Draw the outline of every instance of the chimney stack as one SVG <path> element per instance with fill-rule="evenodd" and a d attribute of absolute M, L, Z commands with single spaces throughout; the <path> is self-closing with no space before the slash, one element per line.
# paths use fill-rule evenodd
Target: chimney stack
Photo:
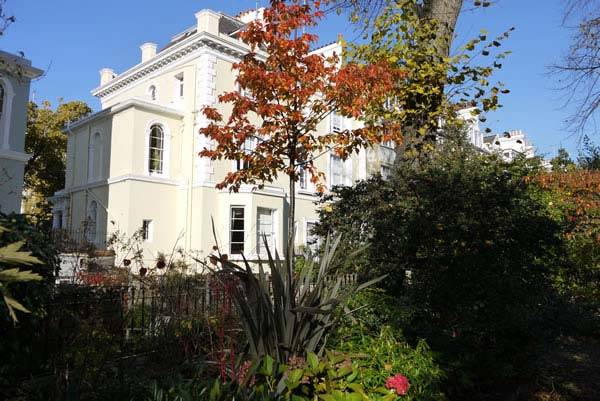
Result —
<path fill-rule="evenodd" d="M 113 69 L 108 68 L 104 68 L 100 70 L 100 85 L 104 85 L 114 79 L 116 75 Z"/>
<path fill-rule="evenodd" d="M 149 60 L 155 56 L 157 52 L 157 44 L 150 42 L 149 42 L 142 44 L 140 47 L 142 53 L 141 54 L 141 63 L 145 62 Z"/>
<path fill-rule="evenodd" d="M 195 14 L 197 21 L 197 32 L 207 32 L 218 36 L 219 30 L 219 25 L 220 15 L 214 11 L 207 9 L 205 9 L 200 11 Z"/>

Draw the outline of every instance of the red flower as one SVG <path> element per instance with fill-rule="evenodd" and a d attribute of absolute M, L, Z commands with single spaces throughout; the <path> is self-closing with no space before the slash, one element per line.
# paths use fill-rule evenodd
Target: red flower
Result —
<path fill-rule="evenodd" d="M 410 386 L 408 379 L 404 376 L 400 374 L 397 374 L 387 379 L 386 383 L 386 387 L 395 391 L 400 396 L 406 395 Z"/>

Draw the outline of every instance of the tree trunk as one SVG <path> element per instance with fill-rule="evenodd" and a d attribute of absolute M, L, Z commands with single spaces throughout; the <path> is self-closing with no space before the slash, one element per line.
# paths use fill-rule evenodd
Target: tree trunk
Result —
<path fill-rule="evenodd" d="M 458 18 L 463 4 L 463 0 L 424 0 L 421 4 L 417 5 L 417 12 L 420 19 L 425 21 L 432 20 L 437 21 L 437 37 L 439 40 L 435 41 L 435 46 L 437 54 L 441 59 L 449 56 L 451 47 Z M 424 137 L 417 132 L 423 125 L 423 121 L 427 120 L 428 116 L 422 116 L 423 120 L 416 118 L 412 125 L 405 128 L 405 139 L 403 143 L 396 146 L 396 164 L 409 163 L 420 163 L 420 157 L 423 155 L 420 149 L 424 144 L 428 143 L 435 142 L 437 136 L 437 132 L 429 132 Z M 427 99 L 425 102 L 431 104 L 431 110 L 435 110 L 441 104 L 442 96 L 437 99 Z M 439 81 L 440 93 L 443 93 L 444 83 Z M 414 98 L 415 105 L 423 102 L 423 99 Z M 412 152 L 416 150 L 416 154 Z"/>
<path fill-rule="evenodd" d="M 438 54 L 442 56 L 447 56 L 450 54 L 450 50 L 459 14 L 464 0 L 425 0 L 420 8 L 420 17 L 427 20 L 435 19 L 438 23 L 438 38 L 443 38 L 443 40 L 438 46 Z"/>
<path fill-rule="evenodd" d="M 295 179 L 291 176 L 289 176 L 289 199 L 288 222 L 288 231 L 286 263 L 288 264 L 289 273 L 293 273 L 294 269 L 294 256 L 295 222 L 295 205 L 296 201 L 295 190 Z"/>

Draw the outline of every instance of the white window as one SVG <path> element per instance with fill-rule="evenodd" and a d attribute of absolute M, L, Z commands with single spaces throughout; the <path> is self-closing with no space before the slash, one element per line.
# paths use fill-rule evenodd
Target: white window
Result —
<path fill-rule="evenodd" d="M 332 111 L 331 116 L 331 131 L 334 132 L 338 133 L 342 131 L 343 129 L 343 117 L 340 115 Z"/>
<path fill-rule="evenodd" d="M 85 223 L 84 231 L 86 240 L 91 243 L 95 243 L 97 238 L 96 239 L 97 233 L 97 220 L 98 216 L 97 203 L 94 199 L 89 203 L 87 219 Z"/>
<path fill-rule="evenodd" d="M 299 189 L 303 190 L 307 190 L 308 186 L 308 174 L 307 170 L 301 167 L 298 171 L 298 183 Z"/>
<path fill-rule="evenodd" d="M 391 167 L 387 165 L 381 165 L 380 172 L 381 175 L 384 180 L 388 180 L 391 174 Z"/>
<path fill-rule="evenodd" d="M 148 172 L 152 175 L 162 175 L 164 172 L 165 137 L 163 128 L 157 124 L 151 125 L 149 136 L 148 159 Z"/>
<path fill-rule="evenodd" d="M 53 229 L 57 230 L 61 230 L 63 227 L 63 211 L 59 210 L 55 212 L 53 216 Z"/>
<path fill-rule="evenodd" d="M 103 149 L 102 138 L 101 133 L 97 132 L 90 138 L 90 143 L 88 149 L 88 181 L 100 179 L 102 175 L 102 169 Z"/>
<path fill-rule="evenodd" d="M 231 207 L 230 224 L 230 254 L 240 254 L 244 252 L 245 227 L 244 216 L 245 218 L 244 207 Z"/>
<path fill-rule="evenodd" d="M 246 138 L 243 150 L 245 154 L 251 154 L 256 148 L 258 142 L 258 138 L 254 137 L 249 137 L 251 138 Z M 249 162 L 240 159 L 235 161 L 235 169 L 238 170 L 246 169 L 250 167 Z"/>
<path fill-rule="evenodd" d="M 175 98 L 178 99 L 182 99 L 184 96 L 184 75 L 185 74 L 181 73 L 175 76 Z"/>
<path fill-rule="evenodd" d="M 330 186 L 343 185 L 351 185 L 352 183 L 351 173 L 352 169 L 351 160 L 349 159 L 345 161 L 340 158 L 339 156 L 332 154 L 330 158 Z"/>
<path fill-rule="evenodd" d="M 148 89 L 148 94 L 151 100 L 153 100 L 153 101 L 157 99 L 157 89 L 155 85 L 151 85 Z"/>
<path fill-rule="evenodd" d="M 395 142 L 391 140 L 389 140 L 381 143 L 381 146 L 391 149 L 395 149 Z"/>
<path fill-rule="evenodd" d="M 274 256 L 275 250 L 275 238 L 276 238 L 274 230 L 274 216 L 275 212 L 273 209 L 261 208 L 257 208 L 257 254 L 262 256 L 268 254 L 264 244 L 265 238 L 268 245 L 269 250 Z"/>
<path fill-rule="evenodd" d="M 387 97 L 384 102 L 384 110 L 389 111 L 393 111 L 397 109 L 397 105 L 398 103 L 397 98 L 395 98 Z"/>
<path fill-rule="evenodd" d="M 306 222 L 305 237 L 305 243 L 306 247 L 310 250 L 312 254 L 317 254 L 320 244 L 319 237 L 315 234 L 314 230 L 316 227 L 317 223 L 313 221 Z"/>
<path fill-rule="evenodd" d="M 151 242 L 153 238 L 153 234 L 154 228 L 153 220 L 148 219 L 144 219 L 142 222 L 142 239 L 147 242 Z"/>

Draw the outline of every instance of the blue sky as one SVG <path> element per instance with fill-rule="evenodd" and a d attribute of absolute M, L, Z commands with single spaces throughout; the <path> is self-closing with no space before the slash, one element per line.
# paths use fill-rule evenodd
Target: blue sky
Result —
<path fill-rule="evenodd" d="M 111 0 L 95 1 L 55 0 L 51 1 L 7 0 L 7 11 L 15 15 L 17 20 L 0 39 L 0 49 L 12 52 L 22 51 L 38 67 L 47 71 L 45 76 L 33 84 L 36 101 L 49 100 L 55 103 L 61 98 L 65 101 L 80 99 L 89 103 L 94 109 L 98 109 L 100 103 L 89 94 L 99 81 L 98 71 L 104 67 L 114 68 L 117 74 L 137 63 L 140 57 L 139 45 L 150 40 L 164 46 L 170 37 L 195 23 L 194 13 L 201 9 L 208 8 L 232 14 L 255 6 L 255 0 L 224 0 L 216 1 L 198 0 Z M 558 60 L 569 46 L 569 31 L 561 26 L 562 0 L 497 0 L 494 5 L 485 9 L 463 13 L 459 21 L 459 40 L 477 35 L 482 27 L 492 35 L 501 33 L 513 26 L 517 29 L 504 46 L 513 52 L 496 78 L 504 82 L 512 92 L 503 99 L 504 108 L 488 115 L 487 125 L 495 131 L 524 129 L 541 154 L 552 156 L 560 146 L 566 147 L 572 156 L 576 156 L 578 145 L 576 138 L 570 138 L 563 124 L 570 111 L 561 108 L 564 95 L 554 90 L 557 84 L 556 79 L 547 74 L 547 66 Z M 331 16 L 319 29 L 322 44 L 333 40 L 342 32 L 349 41 L 357 35 L 342 16 Z M 267 0 L 259 0 L 259 5 L 263 5 Z"/>

